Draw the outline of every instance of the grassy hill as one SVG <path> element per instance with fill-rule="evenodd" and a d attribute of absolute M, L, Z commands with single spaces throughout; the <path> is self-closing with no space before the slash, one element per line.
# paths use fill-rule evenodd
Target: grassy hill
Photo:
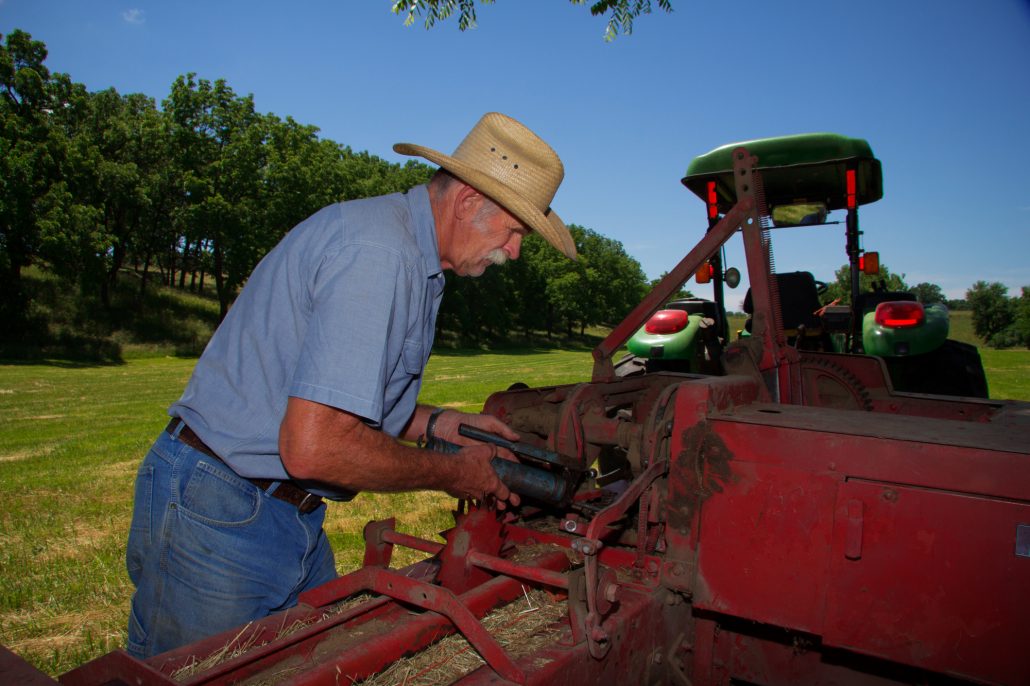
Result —
<path fill-rule="evenodd" d="M 16 328 L 0 331 L 0 357 L 11 359 L 58 359 L 113 362 L 140 356 L 198 356 L 213 332 L 218 322 L 218 303 L 211 288 L 196 293 L 163 286 L 158 281 L 158 275 L 152 275 L 144 295 L 140 297 L 140 276 L 131 271 L 123 271 L 111 292 L 111 307 L 104 307 L 96 295 L 80 293 L 56 275 L 33 267 L 23 272 L 23 288 L 31 295 L 24 319 Z"/>
<path fill-rule="evenodd" d="M 213 287 L 209 285 L 195 291 L 162 285 L 157 274 L 151 274 L 144 296 L 140 297 L 140 276 L 132 270 L 124 270 L 111 292 L 111 306 L 105 308 L 96 295 L 80 293 L 55 274 L 32 267 L 23 272 L 23 288 L 31 296 L 24 320 L 0 332 L 0 359 L 17 360 L 57 359 L 81 362 L 116 362 L 149 357 L 195 357 L 200 355 L 217 326 L 219 307 Z M 521 333 L 490 341 L 487 347 L 491 350 L 521 348 L 591 350 L 609 331 L 590 327 L 584 335 L 556 333 L 549 337 L 543 332 L 532 332 L 528 339 Z M 437 337 L 436 349 L 460 349 L 469 346 L 461 332 L 439 331 Z"/>

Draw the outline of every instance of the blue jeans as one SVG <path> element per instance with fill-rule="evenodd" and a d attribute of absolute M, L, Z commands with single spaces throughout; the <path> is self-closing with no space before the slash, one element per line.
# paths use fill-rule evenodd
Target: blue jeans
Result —
<path fill-rule="evenodd" d="M 305 515 L 292 505 L 274 498 L 221 463 L 162 432 L 141 464 L 136 479 L 134 511 L 127 547 L 127 572 L 136 589 L 131 602 L 127 651 L 135 657 L 146 658 L 296 605 L 299 593 L 336 578 L 334 557 L 322 528 L 325 504 Z"/>

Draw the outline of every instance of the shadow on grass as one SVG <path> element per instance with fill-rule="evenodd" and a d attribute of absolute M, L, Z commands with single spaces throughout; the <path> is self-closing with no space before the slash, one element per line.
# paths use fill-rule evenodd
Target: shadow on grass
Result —
<path fill-rule="evenodd" d="M 110 340 L 62 335 L 55 341 L 26 342 L 22 341 L 0 341 L 0 361 L 4 364 L 39 364 L 70 368 L 120 365 L 124 364 L 120 345 Z"/>
<path fill-rule="evenodd" d="M 0 332 L 0 358 L 13 362 L 75 366 L 121 364 L 125 363 L 126 351 L 151 350 L 157 355 L 173 355 L 181 358 L 198 357 L 204 348 L 218 323 L 218 303 L 210 293 L 190 293 L 151 282 L 141 300 L 139 291 L 140 277 L 130 271 L 123 272 L 110 294 L 110 306 L 104 306 L 95 294 L 85 293 L 55 275 L 33 268 L 24 273 L 22 286 L 27 299 L 21 315 Z"/>
<path fill-rule="evenodd" d="M 13 363 L 44 364 L 73 367 L 124 364 L 127 359 L 157 356 L 198 358 L 218 325 L 218 301 L 207 287 L 200 294 L 160 285 L 155 275 L 141 301 L 139 292 L 140 275 L 125 269 L 111 292 L 110 307 L 103 306 L 94 294 L 84 293 L 52 273 L 31 268 L 23 275 L 23 286 L 28 299 L 24 314 L 18 322 L 7 322 L 7 329 L 0 329 L 0 359 Z M 588 352 L 604 339 L 593 330 L 582 334 L 565 332 L 548 335 L 543 331 L 471 335 L 463 331 L 438 330 L 433 354 L 450 357 L 469 357 L 481 355 L 531 355 L 555 351 Z"/>

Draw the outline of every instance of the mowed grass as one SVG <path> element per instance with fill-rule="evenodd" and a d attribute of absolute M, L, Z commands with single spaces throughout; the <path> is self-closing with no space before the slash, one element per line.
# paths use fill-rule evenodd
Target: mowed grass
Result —
<path fill-rule="evenodd" d="M 998 350 L 987 348 L 980 348 L 980 354 L 987 378 L 990 396 L 999 399 L 1030 400 L 1030 350 L 1024 349 L 1012 349 Z"/>
<path fill-rule="evenodd" d="M 0 642 L 52 676 L 60 673 L 125 644 L 125 619 L 132 590 L 124 570 L 125 540 L 131 516 L 133 479 L 143 454 L 168 421 L 164 411 L 181 393 L 196 360 L 167 357 L 129 360 L 125 365 L 97 366 L 69 364 L 0 364 Z M 477 412 L 488 395 L 519 380 L 535 386 L 588 380 L 592 364 L 589 352 L 547 351 L 506 352 L 502 354 L 445 352 L 434 355 L 427 370 L 422 401 Z M 341 573 L 361 565 L 363 549 L 362 528 L 367 521 L 397 516 L 397 529 L 429 539 L 450 526 L 454 500 L 443 494 L 424 492 L 400 494 L 362 494 L 351 503 L 330 505 L 326 525 Z M 419 559 L 424 554 L 395 550 L 399 565 Z"/>

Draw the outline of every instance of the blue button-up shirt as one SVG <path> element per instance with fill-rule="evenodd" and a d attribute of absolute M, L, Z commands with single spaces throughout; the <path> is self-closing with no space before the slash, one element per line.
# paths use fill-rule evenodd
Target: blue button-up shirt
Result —
<path fill-rule="evenodd" d="M 181 417 L 197 435 L 239 474 L 248 477 L 283 480 L 288 478 L 278 452 L 278 435 L 289 395 L 336 407 L 361 417 L 370 425 L 395 436 L 401 432 L 414 411 L 424 369 L 432 347 L 436 320 L 444 285 L 427 187 L 419 186 L 406 193 L 329 205 L 294 228 L 258 265 L 196 365 L 182 398 L 170 407 L 169 415 Z M 342 498 L 353 494 L 321 493 Z"/>

